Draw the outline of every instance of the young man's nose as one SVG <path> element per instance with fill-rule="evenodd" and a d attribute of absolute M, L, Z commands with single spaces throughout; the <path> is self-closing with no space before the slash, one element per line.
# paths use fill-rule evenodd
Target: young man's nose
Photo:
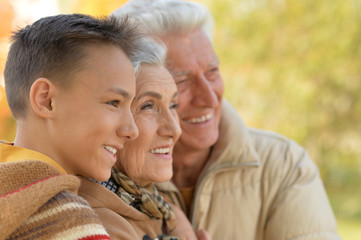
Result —
<path fill-rule="evenodd" d="M 121 124 L 117 131 L 117 135 L 122 138 L 126 138 L 127 141 L 132 141 L 138 137 L 139 133 L 138 129 L 136 125 L 133 117 L 130 111 L 126 114 L 121 117 L 121 120 L 123 124 Z"/>

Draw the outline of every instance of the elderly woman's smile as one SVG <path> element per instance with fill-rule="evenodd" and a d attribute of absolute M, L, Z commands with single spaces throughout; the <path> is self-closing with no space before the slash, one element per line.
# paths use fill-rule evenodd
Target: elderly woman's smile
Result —
<path fill-rule="evenodd" d="M 173 173 L 172 164 L 172 153 L 174 145 L 180 135 L 181 131 L 178 121 L 178 116 L 176 112 L 178 105 L 177 88 L 172 77 L 165 67 L 161 66 L 157 66 L 143 65 L 141 69 L 136 81 L 137 86 L 135 99 L 131 107 L 135 122 L 139 131 L 139 135 L 137 139 L 124 145 L 124 149 L 117 152 L 118 160 L 114 168 L 124 173 L 137 184 L 141 186 L 145 186 L 152 182 L 163 182 L 171 179 Z"/>
<path fill-rule="evenodd" d="M 149 152 L 157 156 L 158 157 L 160 157 L 164 159 L 171 160 L 172 160 L 172 151 L 170 147 L 159 147 L 157 148 L 151 149 Z"/>

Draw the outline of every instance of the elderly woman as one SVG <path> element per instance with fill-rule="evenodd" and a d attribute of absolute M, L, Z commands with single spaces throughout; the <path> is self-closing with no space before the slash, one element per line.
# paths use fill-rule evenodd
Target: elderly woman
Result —
<path fill-rule="evenodd" d="M 133 141 L 125 143 L 123 149 L 117 153 L 117 162 L 113 168 L 111 178 L 107 182 L 100 184 L 84 178 L 79 193 L 84 198 L 88 201 L 98 214 L 107 230 L 113 239 L 162 239 L 163 234 L 168 233 L 172 235 L 180 233 L 184 239 L 196 239 L 190 224 L 181 210 L 175 209 L 178 218 L 172 208 L 158 193 L 153 184 L 155 182 L 164 182 L 170 180 L 172 176 L 172 152 L 174 145 L 181 133 L 176 110 L 178 106 L 177 89 L 172 77 L 163 65 L 163 60 L 165 56 L 165 48 L 150 40 L 147 46 L 143 46 L 149 50 L 142 58 L 140 68 L 137 73 L 136 84 L 136 96 L 132 104 L 131 108 L 134 119 L 139 131 L 139 137 Z M 175 237 L 170 239 L 179 239 Z"/>

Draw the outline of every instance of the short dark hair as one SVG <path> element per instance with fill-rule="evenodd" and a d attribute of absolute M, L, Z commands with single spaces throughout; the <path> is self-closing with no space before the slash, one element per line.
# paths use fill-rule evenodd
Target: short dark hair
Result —
<path fill-rule="evenodd" d="M 5 79 L 5 88 L 9 106 L 15 118 L 25 117 L 28 101 L 29 92 L 32 85 L 35 80 L 41 77 L 49 78 L 53 82 L 62 86 L 68 86 L 67 78 L 80 67 L 81 61 L 86 56 L 85 47 L 90 44 L 110 44 L 120 48 L 130 59 L 134 65 L 139 64 L 137 58 L 138 52 L 141 51 L 143 34 L 139 31 L 137 24 L 126 16 L 122 18 L 111 17 L 98 19 L 87 15 L 79 14 L 71 14 L 67 15 L 58 15 L 43 18 L 30 25 L 15 32 L 12 38 L 12 44 L 9 51 L 4 73 Z"/>

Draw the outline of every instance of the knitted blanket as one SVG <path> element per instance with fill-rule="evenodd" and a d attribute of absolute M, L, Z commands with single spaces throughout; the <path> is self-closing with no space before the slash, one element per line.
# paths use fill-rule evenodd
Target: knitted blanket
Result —
<path fill-rule="evenodd" d="M 84 199 L 76 195 L 80 183 L 77 177 L 69 175 L 62 175 L 53 167 L 43 162 L 31 160 L 25 161 L 6 163 L 0 163 L 0 239 L 81 239 L 85 240 L 89 239 L 100 240 L 110 238 L 101 223 L 96 214 Z"/>

